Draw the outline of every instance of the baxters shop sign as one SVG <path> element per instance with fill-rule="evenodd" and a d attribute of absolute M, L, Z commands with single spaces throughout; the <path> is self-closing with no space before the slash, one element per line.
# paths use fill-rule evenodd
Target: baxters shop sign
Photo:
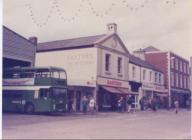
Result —
<path fill-rule="evenodd" d="M 105 78 L 99 77 L 97 79 L 97 83 L 100 85 L 102 85 L 116 87 L 129 88 L 129 86 L 128 82 L 124 81 L 117 80 Z"/>

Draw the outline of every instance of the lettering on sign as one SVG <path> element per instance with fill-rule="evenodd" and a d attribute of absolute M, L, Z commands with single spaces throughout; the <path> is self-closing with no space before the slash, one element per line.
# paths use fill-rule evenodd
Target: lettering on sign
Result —
<path fill-rule="evenodd" d="M 129 85 L 128 82 L 124 81 L 110 79 L 106 78 L 98 77 L 97 82 L 99 85 L 102 85 L 116 87 L 120 87 L 129 89 Z"/>
<path fill-rule="evenodd" d="M 109 85 L 118 86 L 122 86 L 122 83 L 117 81 L 109 80 L 107 80 L 107 84 Z"/>

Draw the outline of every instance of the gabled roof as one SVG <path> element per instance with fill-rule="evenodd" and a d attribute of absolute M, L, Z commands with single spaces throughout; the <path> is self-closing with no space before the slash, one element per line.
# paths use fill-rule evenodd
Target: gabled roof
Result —
<path fill-rule="evenodd" d="M 160 51 L 160 50 L 152 46 L 151 46 L 144 48 L 142 50 L 142 48 L 135 51 L 133 52 L 149 52 L 156 51 Z"/>
<path fill-rule="evenodd" d="M 28 43 L 33 45 L 34 47 L 34 44 L 29 40 L 21 35 L 10 29 L 4 25 L 3 26 L 3 37 L 5 37 L 7 32 L 11 33 L 8 35 L 11 35 L 14 40 L 14 41 L 18 41 L 18 40 L 27 42 Z M 4 40 L 3 43 L 5 42 Z M 8 42 L 7 40 L 6 43 Z M 10 41 L 9 43 L 11 43 Z"/>
<path fill-rule="evenodd" d="M 101 35 L 91 36 L 86 37 L 82 37 L 70 39 L 62 40 L 53 41 L 49 42 L 39 43 L 37 48 L 37 52 L 46 51 L 56 50 L 65 49 L 71 49 L 79 47 L 81 48 L 89 46 L 89 47 L 94 45 L 95 42 L 106 36 L 105 34 Z"/>
<path fill-rule="evenodd" d="M 152 69 L 154 70 L 162 73 L 160 70 L 146 61 L 143 60 L 133 55 L 130 55 L 129 60 L 129 62 L 142 67 Z"/>

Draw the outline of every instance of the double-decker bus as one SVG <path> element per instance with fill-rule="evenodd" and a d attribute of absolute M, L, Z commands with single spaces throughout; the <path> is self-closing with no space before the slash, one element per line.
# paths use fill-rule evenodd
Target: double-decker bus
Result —
<path fill-rule="evenodd" d="M 31 114 L 35 112 L 63 112 L 67 111 L 67 75 L 65 70 L 61 68 L 55 67 L 16 67 L 14 68 L 8 68 L 3 70 L 3 111 L 5 111 L 24 112 L 28 114 Z"/>

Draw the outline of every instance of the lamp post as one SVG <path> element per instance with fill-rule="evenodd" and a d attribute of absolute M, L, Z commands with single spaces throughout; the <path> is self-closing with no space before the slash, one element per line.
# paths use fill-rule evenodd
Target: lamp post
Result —
<path fill-rule="evenodd" d="M 171 107 L 171 63 L 175 58 L 176 57 L 171 57 L 170 52 L 168 52 L 168 104 L 170 109 Z"/>

